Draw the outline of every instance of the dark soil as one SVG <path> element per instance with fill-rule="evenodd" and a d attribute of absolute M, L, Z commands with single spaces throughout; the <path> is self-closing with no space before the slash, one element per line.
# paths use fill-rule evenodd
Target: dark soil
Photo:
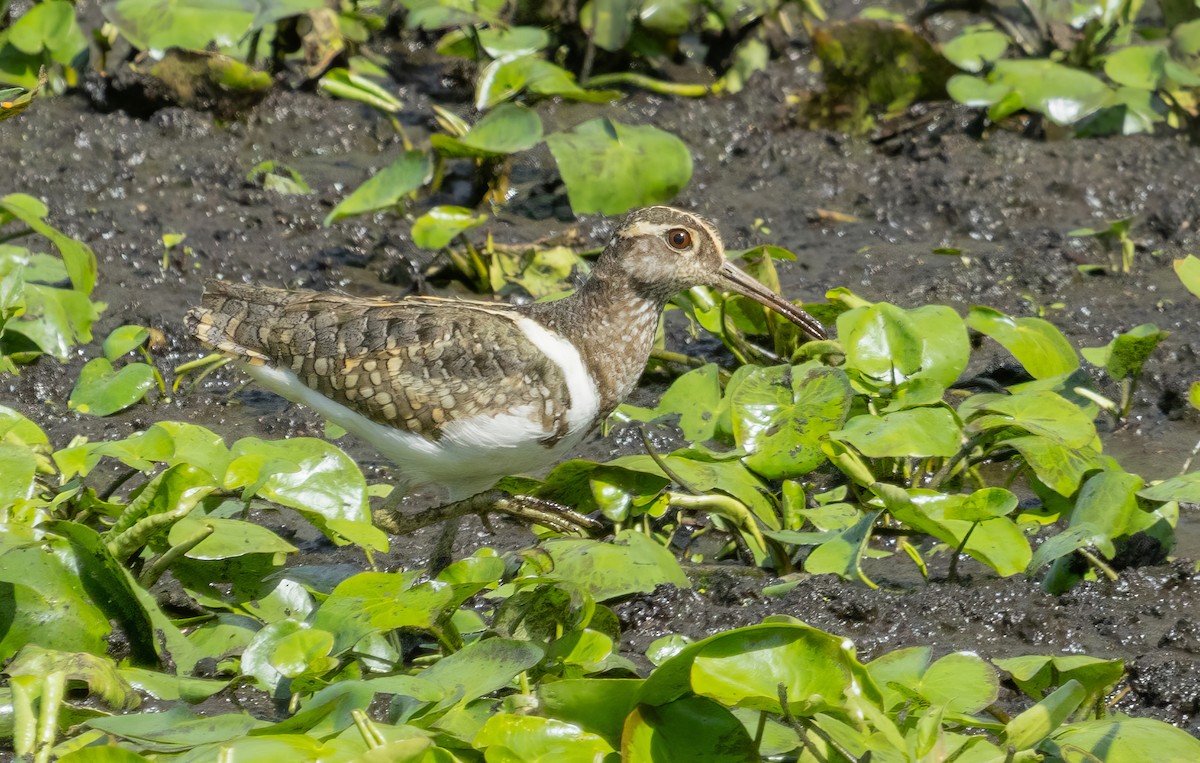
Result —
<path fill-rule="evenodd" d="M 1171 273 L 1170 260 L 1200 249 L 1200 151 L 1168 136 L 1040 143 L 1000 129 L 978 139 L 966 130 L 973 116 L 953 107 L 932 106 L 913 128 L 881 143 L 797 129 L 784 97 L 806 84 L 806 58 L 778 61 L 739 95 L 695 101 L 635 93 L 613 108 L 618 120 L 654 124 L 681 135 L 695 154 L 695 178 L 676 202 L 718 220 L 729 247 L 769 240 L 797 252 L 800 261 L 782 266 L 786 295 L 818 301 L 829 287 L 846 286 L 867 298 L 911 306 L 937 301 L 960 308 L 982 303 L 1020 316 L 1044 312 L 1078 346 L 1104 345 L 1114 333 L 1150 321 L 1173 334 L 1148 363 L 1129 425 L 1108 436 L 1108 448 L 1131 469 L 1153 479 L 1175 474 L 1200 435 L 1196 413 L 1186 408 L 1187 385 L 1200 378 L 1200 307 Z M 428 260 L 410 242 L 407 224 L 392 218 L 321 225 L 331 206 L 401 150 L 392 129 L 367 108 L 311 94 L 278 92 L 240 121 L 217 125 L 208 115 L 168 107 L 135 119 L 110 100 L 105 114 L 81 94 L 39 102 L 23 116 L 0 125 L 0 161 L 10 190 L 34 194 L 51 206 L 53 224 L 93 245 L 101 261 L 98 297 L 109 304 L 96 335 L 130 322 L 159 328 L 167 339 L 160 363 L 168 368 L 202 354 L 182 328 L 183 312 L 198 299 L 205 277 L 393 296 L 411 293 L 418 264 Z M 945 583 L 946 556 L 934 558 L 932 583 L 921 581 L 899 557 L 872 564 L 880 591 L 826 577 L 807 579 L 783 598 L 763 598 L 765 580 L 738 570 L 702 572 L 690 591 L 661 590 L 618 606 L 634 652 L 669 631 L 698 637 L 783 612 L 855 640 L 865 657 L 920 643 L 996 657 L 1028 653 L 1080 653 L 1126 659 L 1131 689 L 1118 707 L 1162 718 L 1200 734 L 1200 575 L 1193 560 L 1200 554 L 1195 507 L 1184 507 L 1178 562 L 1123 572 L 1119 583 L 1088 583 L 1055 598 L 1024 577 L 999 580 L 976 567 L 962 584 Z M 3 382 L 0 400 L 40 422 L 60 448 L 75 435 L 116 438 L 162 419 L 194 421 L 234 438 L 321 435 L 323 425 L 310 413 L 249 386 L 233 371 L 221 371 L 198 391 L 102 420 L 69 413 L 65 402 L 84 359 L 98 354 L 92 345 L 65 366 L 44 360 Z M 611 219 L 562 219 L 569 207 L 544 148 L 516 166 L 516 197 L 488 226 L 500 241 L 526 241 L 575 227 L 586 241 L 600 244 L 613 227 Z M 471 92 L 465 79 L 414 56 L 401 65 L 404 124 L 418 143 L 432 127 L 432 100 L 469 114 Z M 1096 241 L 1070 238 L 1066 232 L 1136 214 L 1137 261 L 1130 276 L 1081 276 L 1077 264 L 1107 261 Z M 289 197 L 257 189 L 243 179 L 263 160 L 280 160 L 300 171 L 315 193 Z M 573 126 L 609 107 L 547 103 L 538 105 L 548 132 Z M 462 543 L 513 548 L 530 541 L 527 531 L 502 525 L 497 537 L 475 526 Z M 423 564 L 431 534 L 395 539 L 389 565 Z M 632 437 L 618 435 L 590 440 L 580 455 L 599 459 L 637 447 Z M 324 549 L 314 540 L 306 559 L 362 564 L 355 552 Z M 371 478 L 387 477 L 380 456 L 346 441 Z M 165 232 L 188 234 L 165 273 L 160 270 Z M 673 346 L 702 354 L 714 346 L 674 331 Z M 470 193 L 467 182 L 450 183 L 449 199 L 464 200 Z M 859 222 L 832 223 L 822 210 L 854 215 Z M 958 247 L 969 260 L 931 253 L 938 247 Z M 995 347 L 978 369 L 1005 362 Z M 421 494 L 407 499 L 415 509 L 437 498 Z"/>

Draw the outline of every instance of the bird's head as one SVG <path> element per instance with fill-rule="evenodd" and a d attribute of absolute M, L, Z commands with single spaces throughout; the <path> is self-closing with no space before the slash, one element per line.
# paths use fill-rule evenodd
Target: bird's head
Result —
<path fill-rule="evenodd" d="M 794 322 L 815 339 L 828 338 L 824 328 L 815 318 L 785 300 L 727 260 L 721 238 L 716 226 L 699 215 L 667 206 L 654 206 L 632 212 L 624 219 L 601 256 L 598 271 L 606 269 L 619 270 L 641 293 L 663 303 L 676 293 L 700 285 L 727 289 L 754 300 Z"/>

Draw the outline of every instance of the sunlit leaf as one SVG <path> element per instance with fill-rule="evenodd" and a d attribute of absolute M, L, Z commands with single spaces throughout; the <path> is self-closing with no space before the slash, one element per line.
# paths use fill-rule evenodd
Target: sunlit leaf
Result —
<path fill-rule="evenodd" d="M 630 763 L 685 763 L 701 760 L 717 763 L 746 763 L 760 758 L 753 739 L 742 724 L 728 709 L 705 697 L 686 696 L 675 700 L 652 707 L 640 706 L 630 714 L 625 724 L 621 747 L 621 759 Z"/>
<path fill-rule="evenodd" d="M 140 703 L 140 697 L 118 672 L 115 663 L 105 656 L 76 652 L 66 652 L 47 649 L 31 644 L 24 647 L 5 667 L 5 673 L 9 676 L 43 676 L 56 671 L 63 671 L 69 680 L 81 681 L 87 684 L 89 693 L 96 695 L 112 707 L 127 710 L 137 707 Z"/>
<path fill-rule="evenodd" d="M 142 362 L 130 363 L 117 370 L 107 358 L 94 358 L 83 367 L 68 402 L 70 408 L 81 413 L 99 416 L 107 416 L 125 409 L 139 402 L 155 385 L 156 377 L 154 368 Z"/>
<path fill-rule="evenodd" d="M 296 548 L 265 527 L 241 520 L 211 517 L 205 518 L 191 516 L 184 518 L 172 525 L 168 535 L 168 542 L 173 546 L 186 540 L 205 528 L 212 528 L 212 533 L 186 553 L 188 558 L 212 560 L 232 558 L 249 554 L 288 554 L 297 552 Z"/>
<path fill-rule="evenodd" d="M 242 0 L 108 0 L 100 4 L 105 16 L 135 47 L 145 50 L 153 49 L 160 51 L 173 47 L 203 51 L 211 41 L 221 48 L 234 48 L 250 30 L 256 15 Z"/>
<path fill-rule="evenodd" d="M 994 339 L 1012 354 L 1034 378 L 1039 379 L 1070 372 L 1079 366 L 1078 358 L 1073 347 L 1057 328 L 1041 318 L 1029 317 L 1013 318 L 990 308 L 975 306 L 969 311 L 966 322 L 969 327 Z"/>
<path fill-rule="evenodd" d="M 966 329 L 961 318 L 949 307 L 931 304 L 908 311 L 887 303 L 877 303 L 867 307 L 858 307 L 838 316 L 838 336 L 846 350 L 847 368 L 855 370 L 877 384 L 895 387 L 915 379 L 931 379 L 945 388 L 954 383 L 966 366 L 970 351 Z"/>
<path fill-rule="evenodd" d="M 619 746 L 625 721 L 635 704 L 635 695 L 643 683 L 642 679 L 569 679 L 541 683 L 538 688 L 538 697 L 547 716 L 571 723 L 601 736 L 614 746 Z"/>
<path fill-rule="evenodd" d="M 967 428 L 974 433 L 997 429 L 1022 429 L 1031 434 L 1038 435 L 1073 448 L 1093 447 L 1096 443 L 1096 432 L 1094 423 L 1084 410 L 1054 392 L 1043 390 L 990 397 L 979 406 L 984 415 L 973 417 L 968 423 Z"/>
<path fill-rule="evenodd" d="M 849 443 L 868 458 L 896 457 L 952 457 L 962 448 L 963 434 L 954 413 L 943 407 L 904 409 L 881 416 L 863 414 L 849 419 L 843 428 L 830 433 L 831 438 Z"/>
<path fill-rule="evenodd" d="M 692 175 L 692 158 L 686 145 L 675 136 L 652 126 L 629 126 L 604 117 L 582 123 L 572 131 L 550 134 L 546 139 L 565 183 L 573 211 L 578 214 L 593 213 L 618 214 L 636 207 L 669 201 L 686 185 Z"/>
<path fill-rule="evenodd" d="M 412 238 L 415 245 L 423 249 L 436 250 L 444 248 L 456 237 L 462 233 L 483 224 L 489 218 L 482 214 L 477 215 L 471 210 L 464 207 L 450 206 L 438 206 L 430 210 L 415 221 L 412 228 Z"/>
<path fill-rule="evenodd" d="M 325 219 L 326 225 L 344 218 L 378 211 L 397 206 L 405 196 L 415 191 L 429 181 L 432 173 L 432 163 L 428 155 L 420 151 L 406 151 L 395 161 L 375 174 L 335 206 Z"/>
<path fill-rule="evenodd" d="M 1005 515 L 981 522 L 954 519 L 947 516 L 947 510 L 957 510 L 968 497 L 942 494 L 931 490 L 916 488 L 905 490 L 885 485 L 877 485 L 872 488 L 882 500 L 894 518 L 915 529 L 937 538 L 952 548 L 963 547 L 963 552 L 1004 576 L 1015 575 L 1025 570 L 1030 561 L 1032 551 L 1028 540 L 1017 524 Z"/>
<path fill-rule="evenodd" d="M 637 592 L 651 593 L 658 585 L 669 583 L 681 588 L 689 588 L 690 584 L 673 555 L 667 549 L 637 531 L 624 531 L 611 543 L 563 538 L 546 541 L 545 549 L 554 561 L 554 576 L 558 579 L 568 581 L 590 592 L 598 602 Z"/>
<path fill-rule="evenodd" d="M 1009 37 L 993 28 L 985 28 L 968 29 L 942 46 L 942 54 L 949 60 L 964 71 L 979 72 L 987 65 L 1003 57 L 1010 43 Z"/>
<path fill-rule="evenodd" d="M 860 513 L 857 522 L 814 548 L 804 560 L 804 571 L 815 574 L 834 573 L 845 579 L 859 581 L 873 588 L 877 587 L 867 576 L 862 568 L 862 559 L 867 550 L 874 525 L 882 512 Z"/>
<path fill-rule="evenodd" d="M 460 650 L 443 658 L 418 674 L 420 678 L 441 689 L 446 696 L 453 696 L 460 693 L 460 701 L 465 702 L 509 686 L 518 675 L 536 665 L 543 657 L 543 648 L 534 642 L 497 638 L 491 638 L 473 642 Z"/>
<path fill-rule="evenodd" d="M 1173 261 L 1174 270 L 1182 283 L 1195 297 L 1200 298 L 1200 258 L 1194 255 L 1190 255 Z"/>
<path fill-rule="evenodd" d="M 602 103 L 617 99 L 621 95 L 618 91 L 585 89 L 577 84 L 573 75 L 565 69 L 535 56 L 527 55 L 514 58 L 499 59 L 488 64 L 481 72 L 476 81 L 475 107 L 482 111 L 515 97 L 525 91 L 546 97 L 557 96 L 572 100 Z"/>
<path fill-rule="evenodd" d="M 370 634 L 389 631 L 399 628 L 431 628 L 441 617 L 453 598 L 453 589 L 448 584 L 432 581 L 413 587 L 414 573 L 363 572 L 348 579 L 337 586 L 312 618 L 312 625 L 335 633 L 337 639 L 334 652 L 340 654 Z"/>
<path fill-rule="evenodd" d="M 438 152 L 448 157 L 493 157 L 504 156 L 531 148 L 542 141 L 543 131 L 541 120 L 536 112 L 522 105 L 508 103 L 502 104 L 486 114 L 461 137 L 438 134 L 431 135 L 431 143 Z"/>
<path fill-rule="evenodd" d="M 534 716 L 497 713 L 489 718 L 472 742 L 476 749 L 486 751 L 486 760 L 498 763 L 523 763 L 527 761 L 561 761 L 565 763 L 592 763 L 613 752 L 613 748 L 599 735 L 586 732 L 574 725 L 558 720 Z"/>
<path fill-rule="evenodd" d="M 224 478 L 224 488 L 229 489 L 249 488 L 260 496 L 295 509 L 304 515 L 319 528 L 334 531 L 329 522 L 344 521 L 370 526 L 371 520 L 367 507 L 365 479 L 351 458 L 335 446 L 315 438 L 295 438 L 278 441 L 266 441 L 255 438 L 244 438 L 235 443 L 230 451 L 232 459 Z"/>
<path fill-rule="evenodd" d="M 1148 718 L 1119 717 L 1073 723 L 1051 734 L 1044 744 L 1046 749 L 1068 763 L 1085 763 L 1097 759 L 1130 763 L 1157 763 L 1168 760 L 1183 761 L 1200 759 L 1200 741 L 1183 730 L 1159 720 Z"/>
<path fill-rule="evenodd" d="M 1088 362 L 1105 369 L 1114 380 L 1119 380 L 1129 377 L 1136 378 L 1140 376 L 1145 362 L 1157 346 L 1169 336 L 1169 332 L 1159 330 L 1156 325 L 1147 322 L 1117 336 L 1107 346 L 1095 348 L 1082 348 L 1081 353 Z"/>

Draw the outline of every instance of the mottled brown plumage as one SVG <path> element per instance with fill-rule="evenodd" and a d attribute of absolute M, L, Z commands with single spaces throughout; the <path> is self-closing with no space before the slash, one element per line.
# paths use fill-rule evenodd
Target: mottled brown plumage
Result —
<path fill-rule="evenodd" d="M 211 281 L 207 284 L 201 309 L 189 315 L 189 329 L 207 345 L 251 363 L 264 363 L 289 368 L 308 387 L 368 418 L 436 440 L 447 422 L 499 408 L 533 405 L 553 441 L 564 436 L 570 397 L 560 369 L 514 324 L 512 309 L 454 300 L 418 297 L 395 301 L 307 291 L 291 291 Z"/>

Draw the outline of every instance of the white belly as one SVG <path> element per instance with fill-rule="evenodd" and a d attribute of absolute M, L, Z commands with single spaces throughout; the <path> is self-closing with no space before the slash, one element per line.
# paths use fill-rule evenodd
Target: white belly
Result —
<path fill-rule="evenodd" d="M 444 486 L 452 500 L 461 500 L 491 487 L 501 477 L 537 470 L 561 460 L 588 433 L 598 413 L 599 399 L 595 384 L 579 355 L 568 342 L 538 327 L 521 326 L 564 371 L 571 396 L 567 433 L 548 447 L 545 443 L 557 433 L 546 430 L 531 405 L 495 415 L 481 415 L 447 422 L 437 440 L 376 422 L 336 402 L 303 384 L 292 370 L 264 365 L 242 364 L 243 369 L 262 386 L 294 402 L 302 403 L 366 442 L 396 464 L 403 482 L 410 487 L 432 484 Z"/>

